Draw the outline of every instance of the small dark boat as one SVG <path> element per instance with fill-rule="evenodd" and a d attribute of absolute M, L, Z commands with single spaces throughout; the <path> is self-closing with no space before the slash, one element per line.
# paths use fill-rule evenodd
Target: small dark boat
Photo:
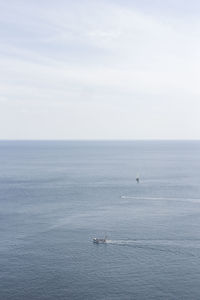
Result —
<path fill-rule="evenodd" d="M 101 239 L 102 238 L 93 238 L 93 243 L 100 244 L 100 243 L 103 244 L 107 242 L 107 238 L 105 235 L 105 237 Z"/>

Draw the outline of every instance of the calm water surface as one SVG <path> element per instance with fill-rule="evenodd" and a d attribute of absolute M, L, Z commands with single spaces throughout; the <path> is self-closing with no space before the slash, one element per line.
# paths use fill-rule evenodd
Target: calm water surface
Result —
<path fill-rule="evenodd" d="M 49 299 L 200 299 L 200 142 L 174 142 L 28 142 L 1 142 L 0 147 L 0 300 L 13 299 Z M 92 243 L 92 237 L 103 237 L 106 233 L 109 239 L 107 244 L 97 245 Z M 140 184 L 136 184 L 135 177 L 140 173 Z"/>

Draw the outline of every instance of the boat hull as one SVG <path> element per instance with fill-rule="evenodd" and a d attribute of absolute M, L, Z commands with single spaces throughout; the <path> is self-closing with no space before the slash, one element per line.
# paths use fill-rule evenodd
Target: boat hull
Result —
<path fill-rule="evenodd" d="M 105 244 L 106 243 L 106 239 L 103 239 L 93 238 L 93 243 L 98 244 Z"/>

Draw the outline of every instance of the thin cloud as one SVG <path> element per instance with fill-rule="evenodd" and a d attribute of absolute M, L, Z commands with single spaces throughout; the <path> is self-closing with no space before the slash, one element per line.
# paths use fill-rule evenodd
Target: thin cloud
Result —
<path fill-rule="evenodd" d="M 56 4 L 53 0 L 48 2 L 30 1 L 17 1 L 12 4 L 8 1 L 0 4 L 1 8 L 0 19 L 3 24 L 1 34 L 0 65 L 1 69 L 0 76 L 1 99 L 7 99 L 0 102 L 1 109 L 0 114 L 0 137 L 16 138 L 21 137 L 22 133 L 18 136 L 16 128 L 13 132 L 13 124 L 6 122 L 5 114 L 12 113 L 19 121 L 19 128 L 26 127 L 25 120 L 16 116 L 20 110 L 29 116 L 35 111 L 40 111 L 40 115 L 44 114 L 47 124 L 51 124 L 52 118 L 56 120 L 52 138 L 57 138 L 56 133 L 60 135 L 60 123 L 68 128 L 74 117 L 79 116 L 76 124 L 76 128 L 66 132 L 62 130 L 63 138 L 92 138 L 96 137 L 115 138 L 119 131 L 119 138 L 144 138 L 151 137 L 158 138 L 183 137 L 186 131 L 188 137 L 197 137 L 197 132 L 193 135 L 194 127 L 200 125 L 196 118 L 196 113 L 199 109 L 197 102 L 200 91 L 198 82 L 200 65 L 199 53 L 200 49 L 200 43 L 198 37 L 200 33 L 200 22 L 196 14 L 183 14 L 181 19 L 179 13 L 165 13 L 159 14 L 157 9 L 147 9 L 136 1 L 132 4 L 128 1 L 121 2 L 107 1 L 79 1 L 75 3 L 70 1 L 62 1 Z M 29 128 L 34 137 L 41 133 L 35 125 L 34 119 L 30 118 Z M 138 131 L 131 131 L 130 127 L 135 126 L 135 120 L 143 124 Z M 128 121 L 122 124 L 116 121 L 120 116 L 120 111 Z M 182 129 L 175 131 L 171 128 L 171 123 L 176 124 L 182 124 Z M 51 135 L 46 125 L 42 137 Z M 174 104 L 171 108 L 172 114 L 167 109 L 173 99 Z M 191 119 L 187 125 L 187 111 Z M 136 119 L 131 121 L 131 115 Z M 7 127 L 7 134 L 3 128 Z M 95 115 L 95 120 L 90 116 Z M 104 120 L 104 125 L 100 126 Z M 93 130 L 89 129 L 93 125 Z M 168 112 L 165 116 L 164 111 Z"/>

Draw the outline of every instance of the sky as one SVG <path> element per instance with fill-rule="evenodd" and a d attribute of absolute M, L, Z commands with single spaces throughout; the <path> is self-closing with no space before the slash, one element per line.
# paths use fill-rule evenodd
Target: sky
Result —
<path fill-rule="evenodd" d="M 150 139 L 200 139 L 200 0 L 194 0 L 91 0 L 6 0 L 0 0 L 0 139 L 26 140 L 31 139 L 109 140 Z"/>

